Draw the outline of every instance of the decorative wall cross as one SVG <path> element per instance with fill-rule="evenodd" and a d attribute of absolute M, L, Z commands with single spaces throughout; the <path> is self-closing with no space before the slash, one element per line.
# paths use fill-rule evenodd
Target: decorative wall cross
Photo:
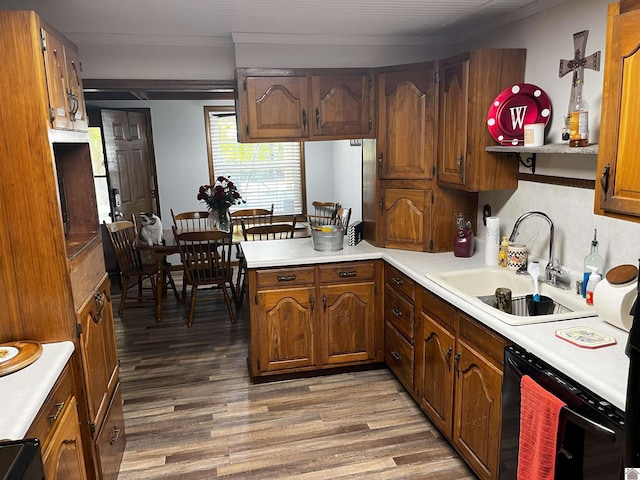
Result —
<path fill-rule="evenodd" d="M 573 34 L 574 44 L 574 57 L 570 60 L 561 59 L 559 66 L 559 77 L 564 77 L 568 72 L 573 72 L 571 91 L 570 98 L 574 98 L 574 89 L 577 82 L 584 83 L 584 68 L 600 71 L 600 50 L 586 57 L 584 55 L 589 31 L 585 30 Z M 568 118 L 570 111 L 565 118 L 565 128 L 562 133 L 562 141 L 569 141 L 568 122 Z"/>

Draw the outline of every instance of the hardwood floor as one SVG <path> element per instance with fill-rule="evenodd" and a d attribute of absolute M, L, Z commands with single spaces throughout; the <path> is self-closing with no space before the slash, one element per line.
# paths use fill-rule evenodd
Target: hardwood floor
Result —
<path fill-rule="evenodd" d="M 392 374 L 386 369 L 257 384 L 250 383 L 247 367 L 248 333 L 248 306 L 240 308 L 237 325 L 231 325 L 220 291 L 218 302 L 198 302 L 192 328 L 185 327 L 189 303 L 178 304 L 171 295 L 165 300 L 164 322 L 155 324 L 152 301 L 128 301 L 122 316 L 115 319 L 120 361 L 127 444 L 118 480 L 182 479 L 193 480 L 220 478 L 235 479 L 413 479 L 455 480 L 476 478 L 447 442 L 426 418 Z"/>

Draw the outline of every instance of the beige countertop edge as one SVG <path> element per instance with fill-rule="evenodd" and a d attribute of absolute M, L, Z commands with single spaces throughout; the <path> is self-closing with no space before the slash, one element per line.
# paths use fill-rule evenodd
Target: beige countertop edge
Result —
<path fill-rule="evenodd" d="M 0 440 L 15 440 L 24 438 L 30 426 L 74 351 L 74 344 L 69 341 L 43 344 L 42 354 L 34 363 L 13 373 L 0 377 Z"/>
<path fill-rule="evenodd" d="M 466 300 L 455 295 L 429 279 L 424 275 L 444 271 L 484 267 L 483 242 L 477 242 L 477 250 L 471 258 L 456 257 L 451 253 L 426 253 L 373 247 L 365 241 L 353 247 L 347 246 L 337 252 L 318 252 L 313 250 L 311 238 L 262 242 L 242 242 L 249 269 L 373 259 L 383 259 L 400 270 L 418 283 L 511 341 L 519 345 L 566 374 L 578 383 L 604 398 L 624 411 L 627 382 L 628 359 L 624 353 L 628 333 L 609 324 L 597 316 L 579 319 L 520 326 L 508 325 Z M 615 345 L 594 349 L 581 348 L 556 337 L 555 330 L 575 326 L 590 327 L 602 333 L 613 336 L 618 341 Z"/>

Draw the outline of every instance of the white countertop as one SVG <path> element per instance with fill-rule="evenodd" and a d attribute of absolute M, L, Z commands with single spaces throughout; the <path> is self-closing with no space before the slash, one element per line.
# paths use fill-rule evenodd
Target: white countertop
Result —
<path fill-rule="evenodd" d="M 23 438 L 74 351 L 74 344 L 68 340 L 62 342 L 43 344 L 43 349 L 40 357 L 32 364 L 13 373 L 0 377 L 0 439 L 15 440 Z"/>
<path fill-rule="evenodd" d="M 510 340 L 524 348 L 621 409 L 625 409 L 628 366 L 629 362 L 624 352 L 628 333 L 607 323 L 597 316 L 573 320 L 518 326 L 509 326 L 465 299 L 457 296 L 425 277 L 425 274 L 453 270 L 475 268 L 484 266 L 484 251 L 478 251 L 470 258 L 455 257 L 452 253 L 428 253 L 372 247 L 366 240 L 351 248 L 346 242 L 343 250 L 335 252 L 321 252 L 313 250 L 312 238 L 255 242 L 241 242 L 248 268 L 259 268 L 374 259 L 383 259 L 400 270 L 418 283 Z M 616 338 L 617 344 L 596 349 L 581 348 L 556 337 L 555 330 L 574 326 L 589 327 Z M 480 249 L 483 242 L 477 242 Z"/>

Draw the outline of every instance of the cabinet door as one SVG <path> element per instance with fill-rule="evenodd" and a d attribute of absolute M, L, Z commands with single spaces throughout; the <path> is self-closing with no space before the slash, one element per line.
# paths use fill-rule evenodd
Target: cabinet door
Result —
<path fill-rule="evenodd" d="M 435 105 L 434 68 L 432 63 L 419 68 L 396 72 L 384 72 L 377 76 L 378 90 L 378 166 L 380 179 L 432 179 L 434 160 Z"/>
<path fill-rule="evenodd" d="M 102 475 L 102 480 L 116 480 L 117 478 L 126 443 L 122 400 L 120 390 L 120 383 L 118 383 L 115 390 L 113 397 L 101 429 L 97 436 L 95 441 L 99 458 Z"/>
<path fill-rule="evenodd" d="M 312 286 L 287 289 L 258 291 L 257 296 L 258 309 L 259 371 L 264 372 L 315 366 L 316 362 L 314 327 L 315 290 Z"/>
<path fill-rule="evenodd" d="M 350 135 L 354 137 L 373 136 L 373 114 L 372 93 L 373 82 L 368 73 L 343 74 L 335 73 L 311 75 L 312 101 L 311 124 L 314 137 L 334 137 L 339 136 L 343 138 Z"/>
<path fill-rule="evenodd" d="M 65 57 L 64 40 L 53 31 L 41 27 L 42 44 L 48 95 L 49 99 L 50 119 L 53 128 L 62 129 L 67 129 L 71 128 L 71 120 L 69 114 L 67 93 L 68 89 L 66 73 L 66 64 Z"/>
<path fill-rule="evenodd" d="M 86 131 L 88 126 L 81 74 L 81 66 L 79 56 L 77 50 L 72 46 L 68 44 L 65 47 L 66 74 L 67 76 L 67 96 L 69 103 L 69 114 L 74 130 Z"/>
<path fill-rule="evenodd" d="M 327 286 L 321 287 L 320 296 L 322 302 L 321 341 L 321 361 L 322 365 L 347 363 L 373 360 L 376 355 L 375 332 L 375 282 Z"/>
<path fill-rule="evenodd" d="M 82 362 L 90 420 L 98 431 L 106 414 L 110 399 L 118 378 L 118 362 L 113 319 L 111 296 L 108 277 L 106 278 L 79 312 L 78 317 L 81 326 L 80 343 Z"/>
<path fill-rule="evenodd" d="M 482 479 L 497 479 L 500 436 L 501 414 L 501 396 L 502 372 L 491 362 L 462 339 L 458 339 L 456 359 L 455 407 L 453 431 L 453 441 L 464 458 Z"/>
<path fill-rule="evenodd" d="M 630 215 L 635 222 L 640 221 L 640 184 L 637 176 L 640 169 L 640 159 L 637 154 L 640 144 L 638 133 L 640 126 L 640 113 L 637 107 L 637 87 L 640 83 L 640 42 L 637 35 L 640 30 L 640 9 L 620 13 L 620 4 L 610 4 L 609 13 L 602 108 L 602 116 L 598 160 L 598 171 L 600 175 L 600 187 L 596 189 L 596 211 L 601 214 L 610 212 L 616 214 Z"/>
<path fill-rule="evenodd" d="M 308 81 L 305 75 L 298 76 L 263 76 L 249 76 L 245 78 L 240 92 L 246 105 L 246 116 L 244 123 L 238 126 L 239 134 L 243 141 L 256 140 L 269 141 L 279 139 L 299 139 L 308 137 L 310 116 L 307 110 L 308 100 Z M 244 112 L 241 107 L 240 119 Z"/>
<path fill-rule="evenodd" d="M 43 464 L 45 472 L 45 478 L 48 480 L 82 480 L 87 479 L 77 409 L 76 397 L 72 397 L 69 402 L 62 415 L 59 425 L 55 430 L 48 446 L 45 452 L 43 452 Z"/>
<path fill-rule="evenodd" d="M 450 64 L 441 64 L 440 71 L 439 100 L 440 104 L 439 117 L 438 152 L 438 173 L 440 182 L 457 185 L 462 185 L 466 184 L 465 171 L 467 155 L 469 85 L 469 58 L 464 59 Z M 485 128 L 484 124 L 475 128 Z"/>
<path fill-rule="evenodd" d="M 422 331 L 419 335 L 420 344 L 418 350 L 422 356 L 416 361 L 421 362 L 418 369 L 420 374 L 417 387 L 419 394 L 419 404 L 433 422 L 444 434 L 447 438 L 451 439 L 452 428 L 454 376 L 453 360 L 455 341 L 454 335 L 426 314 L 422 312 L 421 317 Z"/>
<path fill-rule="evenodd" d="M 384 229 L 384 247 L 421 251 L 427 250 L 430 238 L 431 224 L 431 190 L 425 190 L 399 189 L 385 189 L 381 191 L 382 224 Z"/>

